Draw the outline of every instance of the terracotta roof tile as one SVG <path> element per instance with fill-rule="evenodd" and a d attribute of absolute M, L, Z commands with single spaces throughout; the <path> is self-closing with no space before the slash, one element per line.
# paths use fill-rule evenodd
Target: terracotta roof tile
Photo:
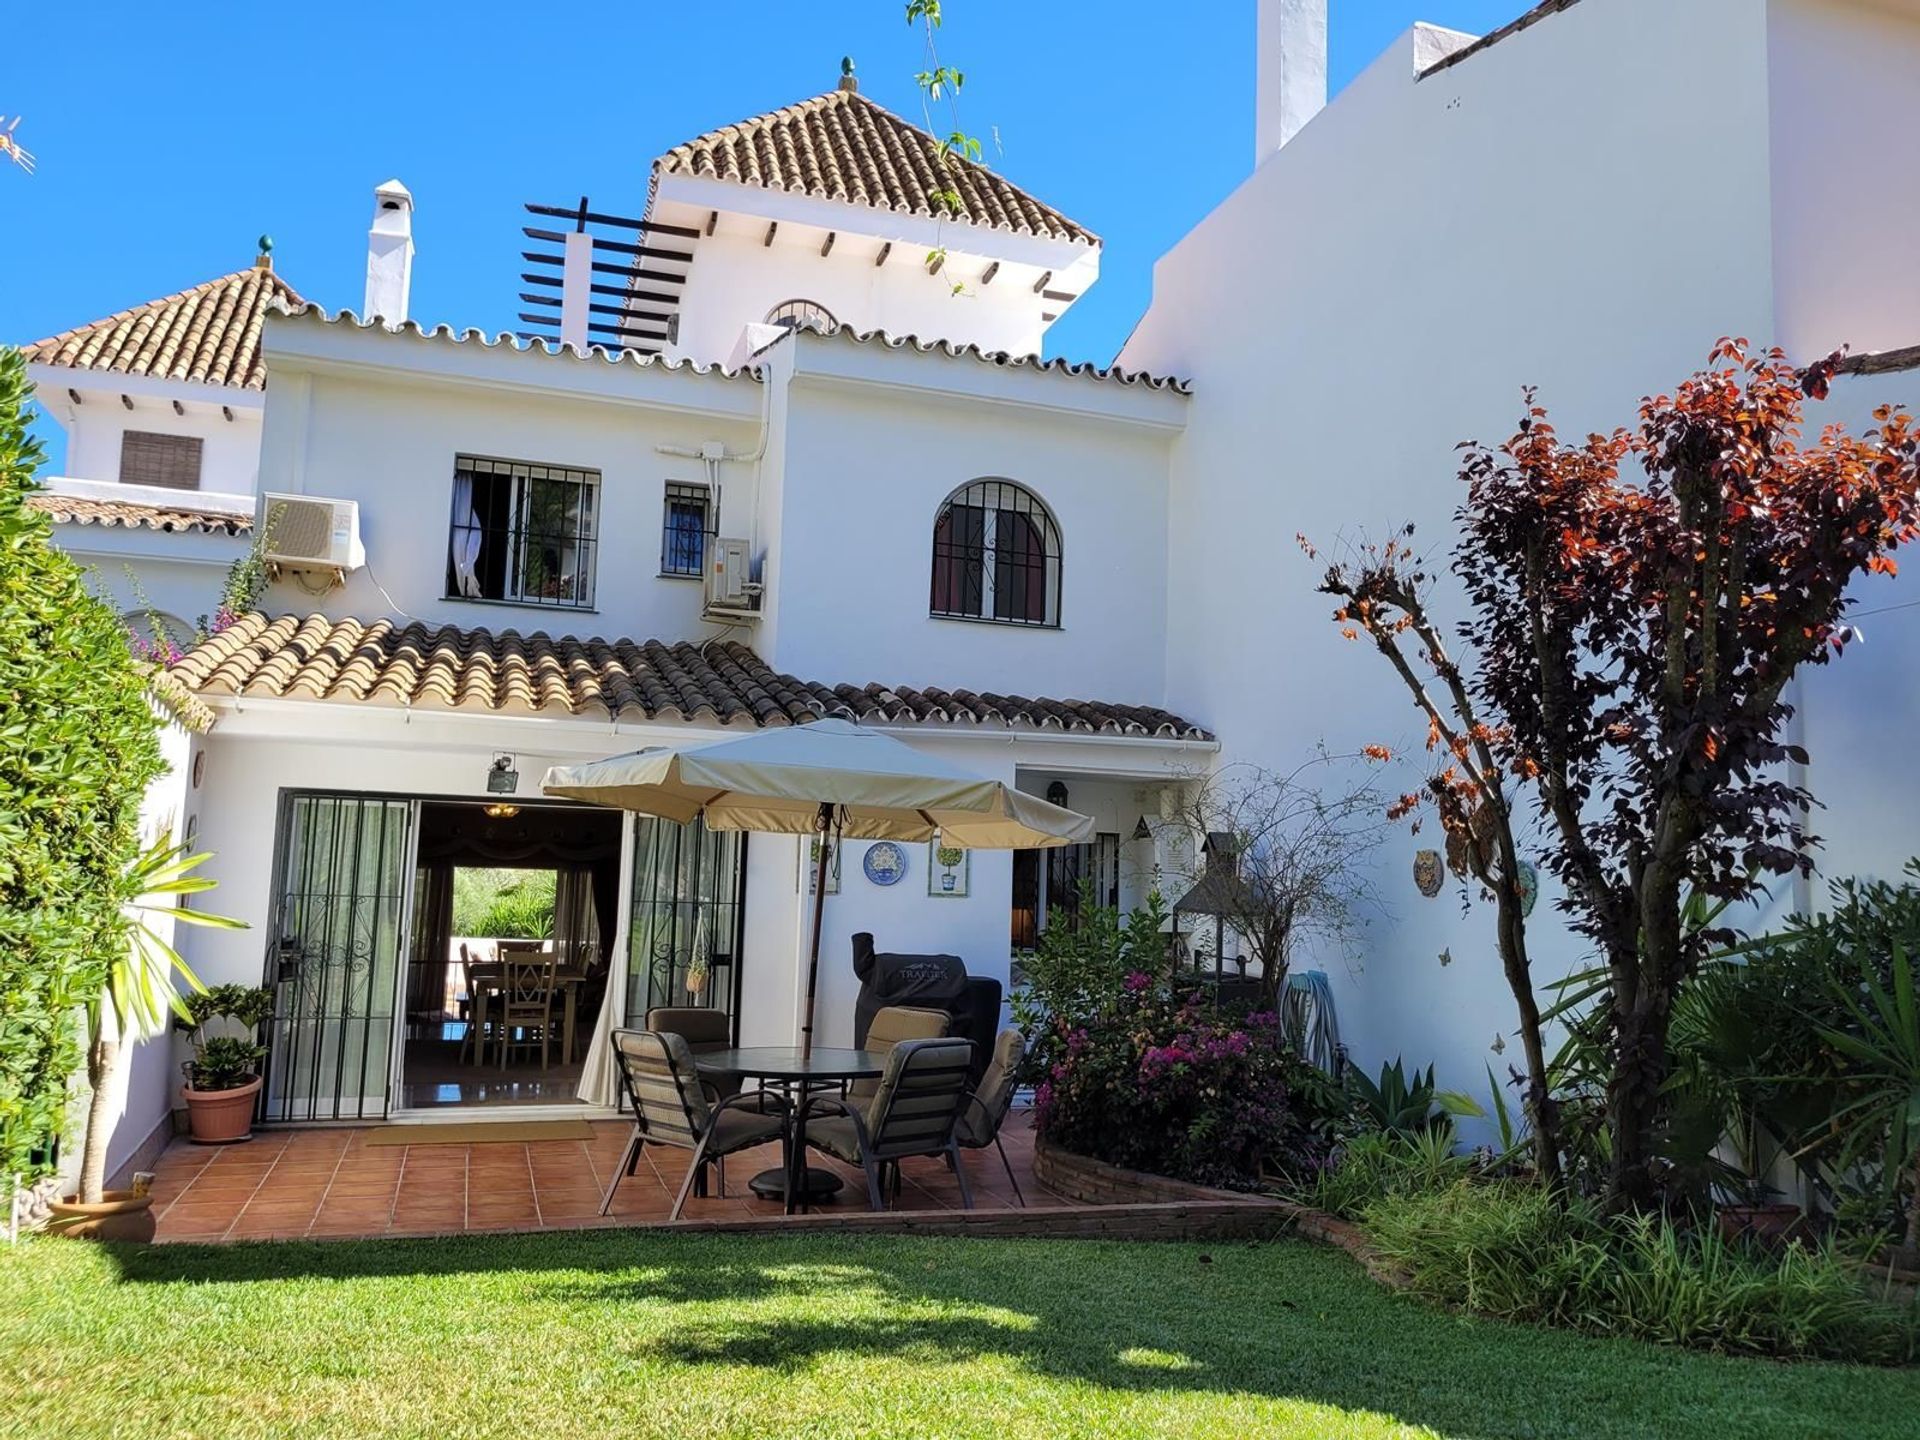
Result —
<path fill-rule="evenodd" d="M 198 508 L 185 499 L 178 505 L 76 497 L 53 492 L 44 492 L 28 496 L 27 505 L 50 515 L 55 522 L 108 527 L 143 528 L 165 532 L 201 531 L 239 537 L 251 533 L 253 519 L 252 515 Z"/>
<path fill-rule="evenodd" d="M 367 703 L 517 714 L 556 714 L 760 726 L 804 723 L 832 715 L 874 724 L 928 724 L 1210 741 L 1208 732 L 1158 707 L 872 686 L 825 686 L 772 671 L 746 644 L 586 639 L 426 625 L 251 613 L 188 653 L 170 672 L 187 691 L 203 698 L 222 694 Z"/>
<path fill-rule="evenodd" d="M 710 178 L 917 215 L 947 214 L 932 195 L 946 188 L 931 134 L 853 90 L 838 90 L 710 132 L 671 149 L 654 163 L 656 172 Z M 1100 238 L 980 164 L 955 156 L 946 171 L 961 202 L 961 218 L 976 225 L 1098 245 Z"/>
<path fill-rule="evenodd" d="M 23 348 L 28 362 L 152 378 L 263 390 L 266 373 L 259 340 L 267 308 L 278 300 L 296 306 L 306 303 L 271 270 L 251 267 L 39 341 Z"/>

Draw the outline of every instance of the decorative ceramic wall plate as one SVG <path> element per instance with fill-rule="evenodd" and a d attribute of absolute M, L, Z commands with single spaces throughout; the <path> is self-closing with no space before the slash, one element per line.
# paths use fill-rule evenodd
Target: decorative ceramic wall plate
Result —
<path fill-rule="evenodd" d="M 904 878 L 907 870 L 907 856 L 903 847 L 893 841 L 881 841 L 868 846 L 863 862 L 863 870 L 868 880 L 877 885 L 890 886 Z"/>
<path fill-rule="evenodd" d="M 1444 868 L 1440 851 L 1433 849 L 1422 849 L 1415 854 L 1413 865 L 1413 873 L 1416 885 L 1421 895 L 1431 899 L 1439 894 L 1444 882 Z"/>

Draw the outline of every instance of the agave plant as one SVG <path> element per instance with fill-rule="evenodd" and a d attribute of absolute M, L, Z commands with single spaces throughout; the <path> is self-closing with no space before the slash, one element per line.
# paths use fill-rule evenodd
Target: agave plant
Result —
<path fill-rule="evenodd" d="M 1846 1029 L 1822 1027 L 1822 1038 L 1857 1063 L 1855 1098 L 1835 1111 L 1830 1121 L 1842 1167 L 1880 1161 L 1888 1190 L 1911 1184 L 1903 1248 L 1920 1252 L 1920 1007 L 1916 1006 L 1913 967 L 1905 946 L 1896 941 L 1891 949 L 1891 983 L 1883 983 L 1870 956 L 1860 956 L 1855 977 L 1836 976 L 1830 983 L 1853 1023 Z"/>
<path fill-rule="evenodd" d="M 1415 1069 L 1410 1082 L 1400 1058 L 1382 1066 L 1378 1082 L 1373 1081 L 1356 1068 L 1348 1072 L 1349 1087 L 1370 1121 L 1379 1129 L 1394 1133 L 1412 1135 L 1429 1129 L 1440 1117 L 1432 1065 L 1423 1073 Z"/>
<path fill-rule="evenodd" d="M 246 928 L 243 921 L 187 908 L 182 902 L 190 896 L 212 890 L 218 881 L 192 873 L 213 856 L 209 853 L 186 854 L 187 846 L 163 839 L 146 848 L 121 876 L 128 943 L 110 967 L 100 991 L 86 1007 L 89 1039 L 87 1070 L 91 1088 L 78 1189 L 82 1203 L 100 1203 L 104 1186 L 107 1143 L 111 1128 L 112 1081 L 117 1075 L 123 1044 L 164 1034 L 171 1013 L 191 1019 L 175 977 L 195 992 L 206 989 L 156 926 L 162 919 L 217 928 Z"/>

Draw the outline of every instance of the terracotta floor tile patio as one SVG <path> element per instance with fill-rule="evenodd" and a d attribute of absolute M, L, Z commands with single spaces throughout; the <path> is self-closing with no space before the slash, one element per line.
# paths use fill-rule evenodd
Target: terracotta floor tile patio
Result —
<path fill-rule="evenodd" d="M 648 1147 L 636 1174 L 621 1182 L 610 1216 L 599 1216 L 601 1197 L 631 1131 L 627 1122 L 597 1121 L 588 1140 L 510 1141 L 441 1145 L 367 1145 L 372 1127 L 263 1131 L 241 1146 L 203 1147 L 177 1139 L 153 1166 L 157 1239 L 191 1241 L 442 1234 L 665 1223 L 688 1160 L 686 1152 Z M 687 1221 L 728 1221 L 780 1216 L 782 1206 L 753 1196 L 746 1181 L 758 1171 L 778 1164 L 778 1146 L 770 1145 L 728 1158 L 725 1196 L 690 1197 L 682 1216 Z M 896 1211 L 943 1212 L 960 1206 L 956 1181 L 938 1161 L 907 1161 Z M 1033 1173 L 1032 1134 L 1024 1113 L 1015 1112 L 1003 1135 L 1026 1204 L 1033 1209 L 1060 1209 L 1066 1203 L 1041 1186 Z M 1017 1204 L 997 1154 L 967 1151 L 962 1158 L 976 1209 L 1004 1209 Z M 839 1172 L 849 1183 L 822 1212 L 864 1212 L 866 1194 L 858 1169 L 815 1153 L 809 1163 Z"/>

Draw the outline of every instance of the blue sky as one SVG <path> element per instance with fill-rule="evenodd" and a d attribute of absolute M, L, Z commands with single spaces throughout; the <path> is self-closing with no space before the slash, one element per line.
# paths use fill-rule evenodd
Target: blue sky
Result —
<path fill-rule="evenodd" d="M 596 5 L 249 4 L 148 3 L 15 7 L 0 63 L 0 114 L 25 116 L 17 136 L 39 159 L 37 175 L 0 169 L 0 339 L 27 341 L 249 264 L 260 232 L 273 234 L 281 274 L 328 308 L 360 305 L 372 186 L 397 174 L 416 195 L 415 318 L 494 330 L 515 328 L 521 202 L 572 203 L 584 192 L 602 209 L 638 214 L 652 157 L 696 133 L 832 88 L 842 53 L 854 56 L 866 94 L 915 116 L 922 47 L 898 0 Z M 941 59 L 967 72 L 961 121 L 985 141 L 989 164 L 1104 236 L 1103 279 L 1052 331 L 1050 353 L 1110 360 L 1149 298 L 1152 260 L 1245 176 L 1251 146 L 1253 0 L 1108 0 L 948 0 Z M 1416 18 L 1480 33 L 1516 16 L 1527 0 L 1333 0 L 1333 85 L 1339 88 Z"/>

